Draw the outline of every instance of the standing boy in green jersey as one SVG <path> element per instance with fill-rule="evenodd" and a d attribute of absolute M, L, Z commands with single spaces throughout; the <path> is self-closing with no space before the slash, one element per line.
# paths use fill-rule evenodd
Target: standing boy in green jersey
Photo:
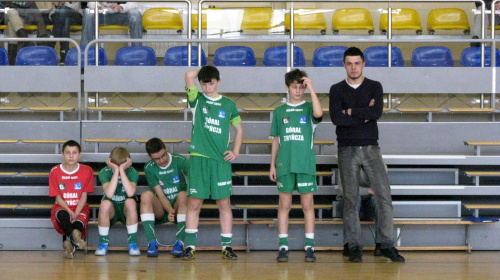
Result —
<path fill-rule="evenodd" d="M 204 199 L 212 198 L 216 200 L 219 210 L 221 230 L 222 258 L 231 260 L 238 259 L 231 247 L 232 237 L 232 213 L 230 199 L 232 191 L 232 177 L 231 162 L 238 157 L 243 138 L 243 129 L 237 107 L 231 99 L 218 94 L 217 88 L 220 83 L 220 74 L 216 67 L 210 66 L 205 66 L 200 69 L 188 71 L 185 75 L 186 89 L 189 104 L 193 114 L 193 120 L 191 144 L 189 148 L 190 155 L 189 166 L 188 208 L 186 220 L 186 235 L 187 247 L 182 257 L 186 260 L 194 259 L 195 255 L 195 245 L 197 237 L 200 210 Z M 229 150 L 230 127 L 235 128 L 235 135 L 233 149 Z M 197 77 L 204 93 L 200 93 L 195 83 Z"/>
<path fill-rule="evenodd" d="M 317 190 L 316 175 L 316 160 L 313 146 L 314 142 L 314 134 L 317 123 L 321 122 L 323 113 L 320 103 L 313 87 L 312 81 L 308 78 L 305 72 L 296 69 L 285 74 L 286 87 L 290 97 L 289 102 L 276 108 L 274 112 L 270 135 L 273 136 L 270 173 L 269 178 L 277 183 L 279 194 L 278 224 L 279 236 L 279 250 L 277 262 L 288 262 L 288 225 L 289 213 L 292 201 L 292 191 L 297 190 L 300 194 L 305 223 L 305 261 L 310 262 L 316 261 L 314 250 L 314 223 L 315 219 L 313 193 Z M 303 98 L 306 87 L 310 92 L 312 102 L 306 102 Z"/>
<path fill-rule="evenodd" d="M 177 257 L 181 257 L 183 253 L 183 248 L 185 236 L 185 232 L 187 205 L 187 186 L 185 177 L 188 173 L 189 163 L 187 159 L 181 155 L 168 153 L 166 146 L 160 138 L 152 138 L 147 141 L 145 147 L 147 152 L 151 159 L 144 167 L 146 178 L 148 183 L 149 189 L 141 194 L 141 203 L 140 207 L 141 219 L 148 242 L 148 250 L 146 254 L 149 257 L 158 257 L 158 243 L 155 234 L 155 224 L 160 224 L 168 222 L 174 222 L 177 217 L 177 224 L 176 241 L 170 253 Z"/>
<path fill-rule="evenodd" d="M 99 178 L 102 185 L 104 194 L 99 209 L 98 221 L 99 243 L 95 255 L 102 256 L 107 255 L 108 251 L 109 235 L 110 226 L 119 221 L 126 225 L 128 234 L 128 245 L 129 255 L 134 256 L 139 256 L 140 252 L 136 243 L 137 239 L 138 222 L 137 203 L 136 191 L 139 174 L 137 170 L 132 165 L 129 152 L 124 147 L 117 147 L 112 150 L 104 168 L 99 173 Z"/>

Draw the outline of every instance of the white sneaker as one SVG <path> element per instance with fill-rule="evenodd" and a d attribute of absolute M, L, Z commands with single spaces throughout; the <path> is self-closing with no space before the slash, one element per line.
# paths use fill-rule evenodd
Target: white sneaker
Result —
<path fill-rule="evenodd" d="M 128 246 L 129 254 L 131 256 L 140 256 L 140 254 L 141 254 L 139 249 L 136 243 L 135 242 L 131 242 Z"/>
<path fill-rule="evenodd" d="M 106 243 L 99 243 L 98 246 L 97 250 L 95 251 L 95 255 L 98 256 L 103 256 L 107 255 L 108 251 L 108 244 Z"/>

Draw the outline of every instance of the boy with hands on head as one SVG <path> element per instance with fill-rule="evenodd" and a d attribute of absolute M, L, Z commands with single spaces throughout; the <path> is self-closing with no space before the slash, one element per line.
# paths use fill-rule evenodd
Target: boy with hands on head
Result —
<path fill-rule="evenodd" d="M 316 174 L 316 162 L 313 144 L 315 129 L 318 123 L 322 120 L 323 112 L 311 80 L 307 77 L 306 72 L 296 69 L 285 74 L 286 88 L 290 97 L 288 102 L 276 108 L 274 112 L 270 135 L 273 137 L 271 157 L 271 164 L 269 176 L 272 181 L 277 182 L 279 194 L 278 224 L 279 238 L 279 250 L 277 262 L 288 262 L 288 225 L 289 213 L 292 202 L 292 191 L 297 190 L 300 194 L 301 202 L 304 214 L 305 226 L 305 262 L 312 262 L 317 261 L 314 252 L 314 226 L 315 220 L 313 192 L 317 191 Z M 306 88 L 309 90 L 312 102 L 307 102 L 303 99 Z"/>
<path fill-rule="evenodd" d="M 107 255 L 108 251 L 109 235 L 110 226 L 119 221 L 126 225 L 128 234 L 128 245 L 129 255 L 134 256 L 139 256 L 140 252 L 136 243 L 137 239 L 138 222 L 137 203 L 136 191 L 139 174 L 137 170 L 132 165 L 132 161 L 128 152 L 125 148 L 119 147 L 115 147 L 111 152 L 109 157 L 106 162 L 107 166 L 102 169 L 99 173 L 99 178 L 102 185 L 104 194 L 99 209 L 98 221 L 99 243 L 95 255 L 102 256 Z"/>

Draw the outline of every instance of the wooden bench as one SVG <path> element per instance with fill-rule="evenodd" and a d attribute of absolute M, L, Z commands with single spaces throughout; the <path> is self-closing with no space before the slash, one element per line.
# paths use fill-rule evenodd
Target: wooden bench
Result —
<path fill-rule="evenodd" d="M 99 151 L 99 144 L 102 143 L 129 143 L 133 140 L 128 138 L 120 139 L 114 138 L 116 139 L 108 138 L 87 138 L 83 141 L 90 143 L 94 143 L 95 147 L 95 151 L 93 152 L 98 153 Z"/>
<path fill-rule="evenodd" d="M 98 120 L 102 120 L 102 112 L 106 111 L 119 112 L 128 112 L 134 110 L 134 107 L 130 106 L 120 106 L 122 107 L 115 106 L 117 107 L 109 106 L 105 106 L 99 107 L 93 106 L 89 106 L 88 109 L 90 111 L 94 111 L 98 112 Z"/>
<path fill-rule="evenodd" d="M 264 144 L 265 145 L 271 145 L 273 140 L 271 139 L 257 139 L 253 140 L 249 139 L 244 139 L 242 142 L 243 145 L 245 145 L 245 154 L 250 154 L 249 150 L 249 146 L 255 144 L 260 145 Z M 319 146 L 319 153 L 321 156 L 322 152 L 322 146 L 327 145 L 334 145 L 335 141 L 331 140 L 314 140 L 314 144 Z"/>
<path fill-rule="evenodd" d="M 432 225 L 440 226 L 441 225 L 465 226 L 465 246 L 395 246 L 400 250 L 416 251 L 417 250 L 465 250 L 470 254 L 473 246 L 470 242 L 470 225 L 483 225 L 488 223 L 475 222 L 461 219 L 394 219 L 393 224 L 397 233 L 396 238 L 396 243 L 400 245 L 400 243 L 405 226 Z M 257 225 L 265 225 L 269 227 L 274 227 L 277 222 L 277 219 L 268 220 L 265 219 L 261 220 L 250 220 L 250 224 Z M 343 225 L 343 221 L 336 219 L 328 220 L 322 219 L 324 220 L 316 220 L 314 225 Z M 292 219 L 288 221 L 290 225 L 304 225 L 304 219 L 299 220 Z M 315 250 L 342 250 L 342 247 L 324 247 L 316 248 L 315 246 Z M 370 226 L 373 236 L 374 232 L 372 227 L 375 223 L 372 221 L 362 221 L 361 224 Z M 373 250 L 373 247 L 364 247 L 368 250 Z"/>
<path fill-rule="evenodd" d="M 168 145 L 168 151 L 171 153 L 175 152 L 174 151 L 174 144 L 181 143 L 183 142 L 183 139 L 161 139 L 164 144 Z M 150 139 L 135 139 L 136 142 L 141 144 L 145 143 Z"/>
<path fill-rule="evenodd" d="M 276 108 L 270 107 L 245 107 L 241 109 L 245 112 L 256 112 L 265 113 L 269 113 L 269 121 L 271 121 L 272 123 L 273 117 L 273 113 Z"/>
<path fill-rule="evenodd" d="M 499 177 L 500 175 L 500 171 L 465 171 L 465 174 L 468 176 L 473 178 L 473 182 L 474 182 L 476 186 L 479 186 L 479 177 L 483 176 L 484 177 Z"/>
<path fill-rule="evenodd" d="M 26 107 L 28 108 L 22 107 L 0 107 L 0 112 L 59 112 L 60 114 L 60 121 L 64 121 L 64 112 L 70 112 L 75 111 L 75 107 L 38 107 L 34 106 L 32 107 Z"/>
<path fill-rule="evenodd" d="M 279 206 L 278 204 L 235 204 L 234 208 L 243 210 L 243 220 L 248 220 L 248 210 L 261 209 L 272 209 L 276 210 L 280 207 Z M 321 220 L 323 219 L 323 209 L 332 209 L 333 205 L 331 204 L 314 204 L 314 209 L 318 210 L 318 219 Z M 293 204 L 292 206 L 291 204 L 291 209 L 302 209 L 302 206 L 299 204 Z"/>
<path fill-rule="evenodd" d="M 494 108 L 448 108 L 449 113 L 450 112 L 465 113 L 479 113 L 488 112 L 492 112 L 496 109 Z"/>
<path fill-rule="evenodd" d="M 183 112 L 184 116 L 183 117 L 184 121 L 186 121 L 188 120 L 187 115 L 188 117 L 189 108 L 183 107 L 140 107 L 139 109 L 145 112 Z"/>
<path fill-rule="evenodd" d="M 500 204 L 463 204 L 464 207 L 468 210 L 474 211 L 473 212 L 473 216 L 475 217 L 479 217 L 479 210 L 482 209 L 496 209 L 496 210 L 500 209 Z"/>
<path fill-rule="evenodd" d="M 500 146 L 500 141 L 464 141 L 464 144 L 467 146 L 473 146 L 474 148 L 475 155 L 480 156 L 480 150 L 481 146 Z"/>
<path fill-rule="evenodd" d="M 442 112 L 444 110 L 441 108 L 397 108 L 398 111 L 404 113 L 426 113 L 427 115 L 427 120 L 428 122 L 432 122 L 432 113 L 438 112 Z"/>
<path fill-rule="evenodd" d="M 60 144 L 61 145 L 68 141 L 67 139 L 22 139 L 21 142 L 27 144 L 55 144 L 55 154 L 59 154 L 61 150 L 60 148 Z"/>
<path fill-rule="evenodd" d="M 248 177 L 253 176 L 260 176 L 265 177 L 269 176 L 269 171 L 235 171 L 234 174 L 238 176 L 244 176 L 244 186 L 249 186 L 248 181 Z M 318 186 L 322 186 L 323 184 L 323 177 L 326 176 L 333 176 L 333 171 L 317 171 L 316 175 L 319 177 L 319 182 Z"/>

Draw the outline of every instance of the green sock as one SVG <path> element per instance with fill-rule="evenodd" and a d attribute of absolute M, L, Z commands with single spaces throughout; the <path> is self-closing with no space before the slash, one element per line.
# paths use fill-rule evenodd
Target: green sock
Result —
<path fill-rule="evenodd" d="M 109 235 L 99 235 L 99 243 L 103 243 L 108 244 L 109 242 Z"/>
<path fill-rule="evenodd" d="M 288 247 L 289 244 L 288 239 L 288 235 L 286 234 L 282 234 L 284 235 L 279 235 L 279 247 L 282 248 L 280 247 L 284 246 Z"/>
<path fill-rule="evenodd" d="M 135 242 L 137 241 L 137 232 L 133 233 L 129 233 L 128 236 L 128 244 L 132 244 L 130 243 Z"/>
<path fill-rule="evenodd" d="M 155 222 L 153 221 L 142 221 L 142 222 L 147 239 L 148 243 L 156 240 L 155 231 Z"/>
<path fill-rule="evenodd" d="M 305 245 L 306 249 L 308 247 L 313 247 L 315 246 L 315 242 L 314 239 L 310 238 L 305 238 Z"/>
<path fill-rule="evenodd" d="M 226 247 L 230 247 L 232 243 L 232 234 L 221 234 L 221 244 L 224 248 Z"/>
<path fill-rule="evenodd" d="M 177 225 L 176 240 L 178 240 L 184 242 L 185 238 L 186 238 L 185 227 L 185 221 L 183 222 L 178 222 Z"/>
<path fill-rule="evenodd" d="M 186 238 L 186 245 L 189 246 L 195 246 L 196 244 L 196 242 L 198 230 L 191 230 L 187 229 L 185 230 Z"/>

